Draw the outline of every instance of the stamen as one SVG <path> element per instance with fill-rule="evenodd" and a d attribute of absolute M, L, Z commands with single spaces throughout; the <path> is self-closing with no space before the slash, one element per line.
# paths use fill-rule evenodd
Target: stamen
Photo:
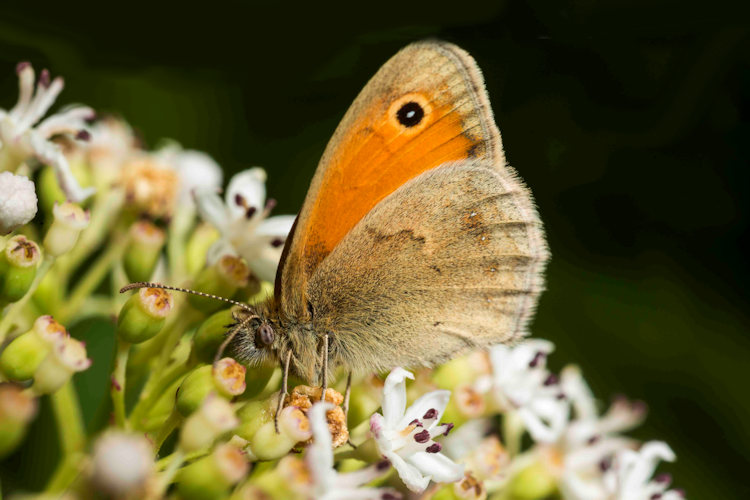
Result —
<path fill-rule="evenodd" d="M 436 409 L 432 408 L 431 408 L 424 414 L 423 419 L 427 420 L 428 419 L 433 419 L 437 417 L 438 413 Z"/>
<path fill-rule="evenodd" d="M 246 208 L 246 213 L 245 215 L 247 219 L 249 219 L 253 217 L 257 211 L 257 208 L 253 206 L 250 206 Z"/>
<path fill-rule="evenodd" d="M 425 430 L 424 430 L 413 435 L 416 442 L 422 444 L 428 442 L 430 439 L 430 435 L 429 431 Z"/>
<path fill-rule="evenodd" d="M 247 205 L 245 199 L 240 194 L 236 194 L 234 200 L 236 205 L 246 208 Z"/>
<path fill-rule="evenodd" d="M 408 424 L 410 425 L 408 426 L 423 427 L 423 424 L 417 419 L 415 419 Z"/>
<path fill-rule="evenodd" d="M 45 88 L 49 88 L 49 87 L 51 83 L 51 79 L 49 71 L 47 69 L 43 69 L 41 73 L 40 74 L 38 82 L 39 82 L 39 85 Z"/>
<path fill-rule="evenodd" d="M 379 461 L 376 465 L 376 470 L 381 471 L 383 471 L 389 468 L 390 468 L 391 464 L 390 460 L 386 459 Z"/>
<path fill-rule="evenodd" d="M 550 373 L 547 377 L 544 382 L 544 385 L 547 386 L 555 385 L 559 383 L 559 378 L 556 374 Z"/>
<path fill-rule="evenodd" d="M 443 434 L 445 436 L 447 436 L 454 427 L 454 424 L 452 423 L 446 423 L 448 424 L 444 424 L 444 425 L 446 428 Z"/>
<path fill-rule="evenodd" d="M 86 130 L 84 129 L 80 129 L 76 134 L 75 138 L 78 140 L 84 141 L 88 142 L 91 138 L 91 134 Z"/>
<path fill-rule="evenodd" d="M 601 472 L 605 472 L 610 469 L 612 465 L 612 461 L 611 458 L 605 458 L 600 461 L 598 465 Z"/>
<path fill-rule="evenodd" d="M 277 248 L 283 246 L 285 242 L 285 240 L 281 238 L 276 238 L 270 242 L 272 247 Z"/>
<path fill-rule="evenodd" d="M 593 445 L 594 444 L 600 440 L 601 436 L 597 435 L 593 435 L 595 436 L 591 436 L 587 441 L 588 446 L 589 445 Z"/>
<path fill-rule="evenodd" d="M 657 500 L 662 498 L 662 493 L 655 493 L 650 496 L 650 500 Z"/>
<path fill-rule="evenodd" d="M 671 483 L 672 479 L 672 476 L 668 473 L 663 473 L 658 475 L 653 479 L 658 483 L 667 484 Z"/>
<path fill-rule="evenodd" d="M 441 444 L 436 442 L 437 443 L 434 443 L 428 447 L 424 450 L 428 453 L 438 453 L 442 450 L 442 446 Z"/>
<path fill-rule="evenodd" d="M 26 68 L 31 66 L 31 63 L 27 61 L 23 61 L 25 62 L 19 62 L 16 66 L 16 70 L 17 74 L 20 74 Z"/>
<path fill-rule="evenodd" d="M 389 492 L 385 492 L 381 497 L 382 500 L 401 500 L 402 496 L 394 494 Z"/>
<path fill-rule="evenodd" d="M 536 368 L 539 364 L 541 360 L 545 357 L 545 353 L 541 351 L 537 351 L 532 360 L 529 363 L 529 367 L 532 368 Z"/>

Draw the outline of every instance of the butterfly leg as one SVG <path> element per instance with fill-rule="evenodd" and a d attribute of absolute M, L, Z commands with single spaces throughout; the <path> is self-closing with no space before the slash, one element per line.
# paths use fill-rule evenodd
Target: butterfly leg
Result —
<path fill-rule="evenodd" d="M 323 340 L 322 358 L 322 377 L 321 396 L 320 401 L 325 401 L 327 389 L 328 360 L 328 352 L 329 334 L 325 333 Z"/>
<path fill-rule="evenodd" d="M 290 361 L 292 353 L 293 352 L 289 351 L 284 362 L 282 366 L 282 386 L 280 390 L 278 402 L 276 411 L 274 417 L 274 425 L 276 433 L 279 434 L 279 427 L 278 422 L 280 413 L 284 406 L 284 400 L 287 393 L 288 376 Z"/>

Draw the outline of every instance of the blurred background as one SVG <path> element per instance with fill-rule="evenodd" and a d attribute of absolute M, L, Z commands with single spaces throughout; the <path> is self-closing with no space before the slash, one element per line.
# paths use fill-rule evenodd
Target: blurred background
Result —
<path fill-rule="evenodd" d="M 0 9 L 0 107 L 11 108 L 17 96 L 16 62 L 27 60 L 67 79 L 60 103 L 79 102 L 124 116 L 151 146 L 164 137 L 177 139 L 184 147 L 208 151 L 230 174 L 257 164 L 267 169 L 269 194 L 279 201 L 276 213 L 297 213 L 326 142 L 352 100 L 378 67 L 406 43 L 433 36 L 457 43 L 475 57 L 483 71 L 509 160 L 532 189 L 548 232 L 553 255 L 533 334 L 554 341 L 553 367 L 578 362 L 597 395 L 605 399 L 619 392 L 646 401 L 650 407 L 648 422 L 634 433 L 641 439 L 665 439 L 676 451 L 678 462 L 665 467 L 691 498 L 748 498 L 750 339 L 748 334 L 750 175 L 750 58 L 747 13 L 717 2 L 566 1 L 553 2 L 479 2 L 421 6 L 349 5 L 339 10 L 311 3 L 305 8 L 213 2 L 193 11 L 185 3 L 177 10 L 153 4 L 111 3 L 86 8 L 78 4 L 3 3 Z M 58 457 L 32 455 L 27 447 L 0 464 L 2 484 L 31 488 L 44 482 Z M 76 378 L 90 427 L 97 425 L 97 400 L 105 390 L 107 366 L 95 367 Z M 105 319 L 79 325 L 76 335 L 85 339 L 94 359 L 108 359 L 113 345 Z M 53 422 L 43 411 L 29 440 L 54 440 Z"/>

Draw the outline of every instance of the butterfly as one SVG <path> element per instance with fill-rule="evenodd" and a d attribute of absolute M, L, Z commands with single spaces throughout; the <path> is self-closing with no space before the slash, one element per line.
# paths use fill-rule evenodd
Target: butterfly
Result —
<path fill-rule="evenodd" d="M 311 382 L 325 385 L 335 368 L 367 373 L 386 371 L 397 366 L 432 366 L 471 349 L 512 341 L 524 335 L 543 287 L 543 272 L 549 255 L 544 232 L 531 195 L 513 169 L 507 165 L 481 73 L 471 56 L 455 45 L 435 40 L 410 44 L 385 63 L 359 94 L 336 130 L 321 159 L 300 212 L 286 242 L 277 273 L 274 295 L 256 306 L 244 305 L 225 344 L 236 359 L 250 364 L 272 359 L 280 361 L 284 370 L 283 395 L 289 371 Z"/>

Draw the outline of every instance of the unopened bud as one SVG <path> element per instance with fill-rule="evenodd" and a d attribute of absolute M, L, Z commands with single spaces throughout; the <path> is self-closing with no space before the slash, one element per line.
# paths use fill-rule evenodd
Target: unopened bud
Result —
<path fill-rule="evenodd" d="M 34 183 L 28 177 L 21 175 L 17 175 L 7 171 L 5 172 L 0 172 L 0 207 L 0 235 L 5 235 L 24 225 L 33 219 L 37 211 L 37 200 Z M 3 150 L 4 153 L 9 147 Z"/>
<path fill-rule="evenodd" d="M 80 234 L 89 224 L 90 217 L 88 211 L 84 211 L 80 206 L 69 202 L 65 202 L 61 204 L 55 204 L 53 211 L 54 219 L 45 236 L 43 243 L 44 249 L 48 254 L 56 257 L 64 254 L 71 250 L 77 241 Z"/>
<path fill-rule="evenodd" d="M 249 467 L 245 456 L 241 450 L 231 444 L 224 443 L 220 445 L 209 455 L 200 459 L 181 469 L 176 477 L 177 489 L 182 499 L 189 500 L 206 500 L 225 497 L 229 489 L 247 475 Z"/>
<path fill-rule="evenodd" d="M 239 421 L 233 411 L 231 404 L 219 396 L 210 394 L 203 402 L 200 408 L 187 418 L 181 430 L 179 446 L 184 452 L 188 453 L 209 447 L 218 436 L 238 426 Z"/>
<path fill-rule="evenodd" d="M 508 489 L 512 497 L 521 500 L 534 500 L 547 498 L 554 493 L 557 487 L 557 483 L 556 479 L 548 468 L 542 462 L 536 462 L 522 470 L 515 475 L 511 481 Z"/>
<path fill-rule="evenodd" d="M 132 281 L 148 281 L 151 277 L 159 259 L 160 254 L 166 240 L 165 232 L 151 222 L 143 220 L 135 223 L 130 230 L 130 238 L 129 243 L 124 255 L 123 264 L 128 278 Z"/>
<path fill-rule="evenodd" d="M 236 322 L 232 312 L 238 308 L 234 307 L 230 309 L 224 309 L 213 314 L 206 319 L 198 328 L 193 338 L 193 344 L 191 357 L 203 363 L 212 363 L 217 351 L 224 340 L 229 327 Z"/>
<path fill-rule="evenodd" d="M 134 344 L 140 343 L 154 337 L 162 329 L 166 318 L 172 310 L 174 304 L 171 294 L 164 289 L 150 288 L 141 288 L 126 301 L 118 317 L 117 330 L 118 336 L 124 341 Z"/>
<path fill-rule="evenodd" d="M 41 316 L 35 322 L 31 330 L 13 339 L 0 354 L 0 369 L 8 379 L 16 381 L 28 380 L 34 377 L 40 365 L 52 350 L 55 345 L 64 341 L 68 334 L 64 327 L 50 316 Z"/>
<path fill-rule="evenodd" d="M 245 382 L 246 368 L 242 365 L 232 358 L 227 357 L 218 361 L 212 368 L 212 372 L 213 380 L 219 394 L 229 399 L 235 396 L 242 394 L 245 390 L 246 386 Z"/>
<path fill-rule="evenodd" d="M 41 258 L 41 253 L 37 244 L 22 235 L 17 235 L 10 239 L 0 254 L 0 306 L 5 302 L 15 302 L 24 296 L 29 289 L 36 275 L 37 268 Z"/>
<path fill-rule="evenodd" d="M 135 497 L 143 493 L 149 480 L 154 475 L 153 448 L 148 440 L 144 436 L 117 431 L 109 431 L 98 438 L 93 448 L 91 481 L 96 490 L 116 498 Z"/>
<path fill-rule="evenodd" d="M 13 451 L 24 437 L 29 423 L 36 416 L 37 406 L 37 401 L 20 387 L 14 384 L 0 384 L 0 458 L 4 457 Z"/>
<path fill-rule="evenodd" d="M 220 235 L 218 231 L 211 225 L 207 223 L 201 223 L 194 230 L 187 243 L 185 253 L 185 260 L 188 273 L 193 276 L 205 267 L 209 248 L 219 239 Z"/>
<path fill-rule="evenodd" d="M 195 279 L 194 288 L 199 291 L 220 296 L 231 297 L 241 288 L 247 285 L 250 274 L 249 268 L 242 258 L 230 255 L 224 255 L 214 264 L 202 270 Z M 189 295 L 188 299 L 195 308 L 208 313 L 216 311 L 224 306 L 221 302 L 211 298 L 194 295 Z"/>
<path fill-rule="evenodd" d="M 91 361 L 88 357 L 83 343 L 71 337 L 66 337 L 62 341 L 56 342 L 52 349 L 39 366 L 34 376 L 34 382 L 32 388 L 36 394 L 51 394 L 68 382 L 74 373 L 86 370 L 91 365 Z"/>

